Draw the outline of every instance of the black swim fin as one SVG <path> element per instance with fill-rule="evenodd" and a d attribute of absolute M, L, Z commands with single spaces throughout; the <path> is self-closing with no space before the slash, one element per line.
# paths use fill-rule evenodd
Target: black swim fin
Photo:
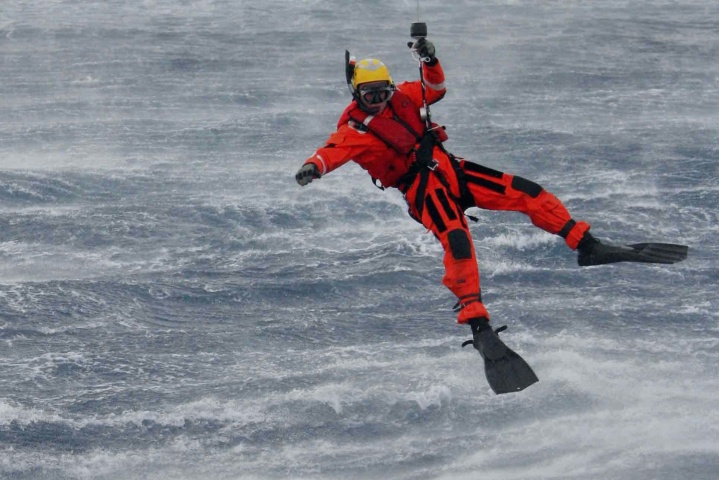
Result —
<path fill-rule="evenodd" d="M 496 394 L 510 393 L 520 391 L 537 382 L 538 378 L 529 365 L 516 353 L 510 349 L 500 340 L 498 333 L 505 330 L 506 326 L 493 330 L 486 319 L 481 318 L 470 321 L 474 340 L 465 341 L 462 346 L 471 345 L 478 350 L 484 361 L 485 375 L 490 386 Z"/>
<path fill-rule="evenodd" d="M 591 266 L 622 262 L 633 262 L 648 263 L 671 264 L 685 260 L 688 255 L 688 246 L 664 243 L 642 243 L 623 246 L 610 245 L 596 240 L 584 248 L 578 248 L 579 253 L 578 260 L 579 266 Z"/>

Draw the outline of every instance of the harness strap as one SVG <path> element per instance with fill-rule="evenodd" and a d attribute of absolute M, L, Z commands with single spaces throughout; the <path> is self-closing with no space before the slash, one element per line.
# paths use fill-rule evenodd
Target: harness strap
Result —
<path fill-rule="evenodd" d="M 421 174 L 420 185 L 418 188 L 416 202 L 424 202 L 424 193 L 430 172 L 434 174 L 447 191 L 453 200 L 458 201 L 463 208 L 462 200 L 465 195 L 465 190 L 467 198 L 471 198 L 464 178 L 464 174 L 459 175 L 461 171 L 453 155 L 446 151 L 441 144 L 437 142 L 433 134 L 430 133 L 424 136 L 416 148 L 414 153 L 415 159 L 408 172 L 398 179 L 397 186 L 403 193 L 407 191 L 414 182 L 416 178 L 417 174 Z M 452 193 L 450 185 L 443 173 L 436 169 L 438 163 L 433 157 L 433 150 L 435 145 L 439 145 L 443 152 L 447 154 L 452 162 L 454 170 L 458 172 L 458 179 L 460 184 L 460 191 L 462 195 L 459 199 Z M 417 211 L 421 213 L 422 209 L 417 207 Z"/>
<path fill-rule="evenodd" d="M 469 189 L 467 181 L 467 177 L 464 171 L 461 167 L 458 159 L 453 154 L 446 152 L 449 157 L 454 171 L 457 177 L 459 185 L 460 193 L 459 203 L 463 210 L 474 206 L 474 200 Z"/>
<path fill-rule="evenodd" d="M 435 143 L 433 135 L 429 134 L 423 137 L 413 151 L 414 161 L 406 173 L 397 180 L 397 186 L 404 194 L 414 182 L 418 174 L 428 172 L 435 169 L 437 163 L 433 158 L 433 150 Z M 420 188 L 418 188 L 417 198 L 423 199 L 427 181 L 430 176 L 426 175 L 421 178 L 420 182 L 421 192 L 422 194 L 420 198 Z M 417 212 L 422 212 L 419 207 Z"/>
<path fill-rule="evenodd" d="M 424 208 L 425 200 L 425 194 L 427 185 L 431 171 L 429 169 L 421 167 L 419 174 L 420 178 L 415 198 L 415 207 L 420 219 L 421 219 Z"/>

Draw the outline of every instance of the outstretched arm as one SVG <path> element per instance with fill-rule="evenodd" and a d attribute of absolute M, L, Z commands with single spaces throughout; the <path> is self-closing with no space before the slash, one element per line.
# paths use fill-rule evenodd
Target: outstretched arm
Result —
<path fill-rule="evenodd" d="M 367 138 L 362 138 L 361 134 L 347 125 L 343 125 L 335 132 L 331 135 L 323 147 L 319 148 L 316 152 L 305 161 L 303 166 L 297 173 L 295 177 L 298 183 L 303 186 L 340 167 L 359 155 L 368 148 Z"/>

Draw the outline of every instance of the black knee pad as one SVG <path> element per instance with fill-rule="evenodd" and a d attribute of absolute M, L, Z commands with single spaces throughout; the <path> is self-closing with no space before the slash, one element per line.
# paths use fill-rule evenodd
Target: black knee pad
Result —
<path fill-rule="evenodd" d="M 532 198 L 536 198 L 539 196 L 543 189 L 541 186 L 536 183 L 521 177 L 515 176 L 512 181 L 511 185 L 513 189 L 520 191 L 527 194 Z"/>
<path fill-rule="evenodd" d="M 452 256 L 457 260 L 467 259 L 472 258 L 472 254 L 471 241 L 467 233 L 463 230 L 459 229 L 449 231 L 448 235 L 448 239 Z"/>

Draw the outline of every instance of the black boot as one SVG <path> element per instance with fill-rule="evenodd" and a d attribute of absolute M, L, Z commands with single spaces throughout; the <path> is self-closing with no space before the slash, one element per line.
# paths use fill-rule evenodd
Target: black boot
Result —
<path fill-rule="evenodd" d="M 472 344 L 485 359 L 495 360 L 506 356 L 507 347 L 499 338 L 497 334 L 490 325 L 488 319 L 484 317 L 472 319 L 468 322 L 471 328 L 473 336 Z M 501 332 L 507 326 L 496 329 Z"/>
<path fill-rule="evenodd" d="M 588 230 L 583 236 L 577 247 L 578 257 L 578 266 L 588 266 L 594 264 L 592 255 L 595 249 L 601 249 L 601 242 L 591 235 Z"/>

